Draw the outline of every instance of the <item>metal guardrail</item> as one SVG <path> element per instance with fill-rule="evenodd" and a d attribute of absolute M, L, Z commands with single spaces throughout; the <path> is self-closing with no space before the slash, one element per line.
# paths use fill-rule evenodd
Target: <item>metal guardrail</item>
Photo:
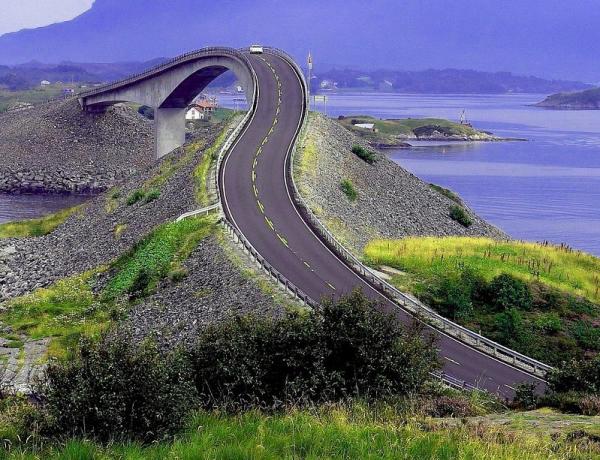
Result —
<path fill-rule="evenodd" d="M 543 378 L 552 367 L 509 348 L 459 325 L 437 313 L 419 301 L 403 293 L 390 284 L 378 277 L 355 256 L 341 244 L 316 216 L 304 201 L 299 192 L 292 171 L 298 142 L 300 134 L 294 142 L 288 167 L 286 171 L 291 185 L 291 195 L 297 207 L 305 219 L 317 233 L 322 240 L 350 267 L 366 281 L 399 307 L 417 317 L 422 319 L 432 326 L 450 336 L 484 353 L 532 374 Z M 301 70 L 291 57 L 281 50 L 270 49 L 290 62 L 298 74 L 306 96 L 307 85 Z M 305 103 L 305 113 L 309 106 Z M 303 120 L 303 132 L 306 126 Z"/>
<path fill-rule="evenodd" d="M 276 282 L 280 288 L 299 300 L 302 304 L 316 309 L 320 304 L 312 299 L 290 281 L 261 256 L 259 252 L 254 248 L 241 231 L 225 218 L 222 222 L 228 235 L 232 238 L 235 243 L 240 245 L 246 254 L 248 254 L 262 270 Z"/>
<path fill-rule="evenodd" d="M 177 218 L 175 222 L 179 222 L 185 219 L 199 215 L 204 214 L 204 215 L 208 215 L 212 212 L 216 210 L 220 210 L 221 209 L 221 205 L 222 204 L 218 203 L 213 204 L 213 205 L 196 210 L 185 213 L 181 215 Z"/>
<path fill-rule="evenodd" d="M 252 69 L 249 59 L 239 50 L 233 48 L 223 47 L 206 47 L 183 54 L 142 72 L 132 75 L 126 78 L 79 94 L 78 96 L 80 99 L 96 95 L 138 82 L 139 81 L 170 69 L 175 66 L 198 58 L 215 55 L 219 56 L 226 55 L 239 59 L 242 62 L 250 69 Z"/>

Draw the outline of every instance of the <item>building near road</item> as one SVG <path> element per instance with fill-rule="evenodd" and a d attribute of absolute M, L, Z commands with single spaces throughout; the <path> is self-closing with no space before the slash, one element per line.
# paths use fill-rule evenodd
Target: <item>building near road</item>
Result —
<path fill-rule="evenodd" d="M 48 86 L 52 83 L 51 82 L 47 80 L 43 80 L 40 82 L 40 86 Z"/>
<path fill-rule="evenodd" d="M 218 103 L 215 97 L 210 97 L 203 95 L 193 103 L 189 106 L 185 116 L 186 120 L 206 120 L 210 119 L 211 115 L 218 107 Z"/>

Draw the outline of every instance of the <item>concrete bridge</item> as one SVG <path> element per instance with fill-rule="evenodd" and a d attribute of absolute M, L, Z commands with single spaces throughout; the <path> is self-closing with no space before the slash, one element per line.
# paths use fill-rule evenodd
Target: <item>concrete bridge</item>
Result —
<path fill-rule="evenodd" d="M 78 98 L 83 109 L 89 112 L 101 112 L 113 104 L 125 102 L 132 102 L 153 107 L 155 111 L 156 156 L 160 158 L 185 143 L 185 112 L 190 103 L 208 84 L 228 70 L 233 71 L 244 88 L 249 105 L 254 102 L 256 87 L 256 77 L 247 55 L 236 49 L 221 47 L 206 48 L 183 55 L 147 71 L 118 82 L 83 93 Z"/>

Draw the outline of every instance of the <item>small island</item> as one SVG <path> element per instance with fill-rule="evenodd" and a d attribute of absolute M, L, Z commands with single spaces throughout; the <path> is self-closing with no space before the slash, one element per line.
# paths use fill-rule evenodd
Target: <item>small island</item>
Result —
<path fill-rule="evenodd" d="M 379 148 L 388 148 L 411 147 L 407 141 L 483 141 L 488 142 L 493 141 L 516 140 L 497 137 L 491 133 L 474 129 L 468 122 L 456 123 L 445 119 L 429 118 L 417 119 L 413 118 L 399 119 L 381 119 L 364 115 L 355 115 L 353 116 L 341 116 L 337 118 L 341 124 L 352 132 L 366 139 L 373 146 Z"/>
<path fill-rule="evenodd" d="M 543 108 L 562 110 L 600 110 L 600 87 L 582 91 L 569 93 L 559 93 L 548 96 L 546 99 L 534 105 Z"/>

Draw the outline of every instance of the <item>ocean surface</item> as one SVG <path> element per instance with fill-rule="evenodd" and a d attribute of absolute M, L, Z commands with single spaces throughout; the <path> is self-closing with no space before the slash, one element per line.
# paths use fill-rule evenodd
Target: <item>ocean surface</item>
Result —
<path fill-rule="evenodd" d="M 320 103 L 312 109 L 326 111 L 329 116 L 364 114 L 385 118 L 404 117 L 437 117 L 457 120 L 464 108 L 468 119 L 475 127 L 505 137 L 528 138 L 527 142 L 471 143 L 457 142 L 441 143 L 421 142 L 412 149 L 388 150 L 389 157 L 423 179 L 452 189 L 459 193 L 473 210 L 515 238 L 534 241 L 549 241 L 568 245 L 600 256 L 600 111 L 555 111 L 535 108 L 530 105 L 543 99 L 545 95 L 417 95 L 355 93 L 328 94 L 327 107 Z M 46 196 L 0 196 L 0 222 L 35 217 L 81 202 L 86 197 Z M 235 96 L 221 96 L 221 105 L 235 107 Z"/>
<path fill-rule="evenodd" d="M 471 143 L 435 143 L 429 142 L 415 143 L 416 148 L 387 151 L 389 157 L 424 180 L 450 188 L 460 194 L 473 210 L 515 238 L 534 241 L 549 241 L 568 245 L 600 256 L 600 111 L 554 111 L 530 106 L 543 99 L 543 95 L 430 95 L 361 94 L 328 94 L 327 112 L 330 116 L 364 114 L 385 118 L 434 117 L 458 120 L 463 109 L 474 127 L 504 137 L 527 138 L 527 142 Z M 318 104 L 315 109 L 325 111 L 324 104 Z"/>
<path fill-rule="evenodd" d="M 73 196 L 67 195 L 8 195 L 0 194 L 0 223 L 16 220 L 28 219 L 40 217 L 47 214 L 55 212 L 61 209 L 77 205 L 90 198 L 90 195 Z"/>

